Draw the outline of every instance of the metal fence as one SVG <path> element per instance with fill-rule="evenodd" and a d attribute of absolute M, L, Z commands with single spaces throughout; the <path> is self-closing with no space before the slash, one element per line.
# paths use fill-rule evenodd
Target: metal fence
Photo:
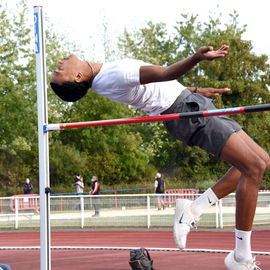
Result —
<path fill-rule="evenodd" d="M 175 207 L 175 200 L 178 198 L 196 199 L 201 194 L 166 194 L 164 197 L 166 208 L 158 211 L 156 194 L 136 194 L 134 195 L 99 195 L 98 200 L 100 215 L 94 217 L 93 196 L 88 195 L 66 196 L 50 196 L 50 219 L 52 228 L 146 228 L 151 228 L 172 227 Z M 38 228 L 40 223 L 39 204 L 39 196 L 24 196 L 4 197 L 0 198 L 0 229 L 15 229 Z M 215 228 L 232 227 L 235 223 L 235 194 L 231 194 L 221 200 L 215 205 L 209 208 L 208 211 L 201 216 L 198 226 L 201 228 Z M 254 225 L 259 226 L 270 225 L 270 192 L 260 192 L 254 221 Z"/>

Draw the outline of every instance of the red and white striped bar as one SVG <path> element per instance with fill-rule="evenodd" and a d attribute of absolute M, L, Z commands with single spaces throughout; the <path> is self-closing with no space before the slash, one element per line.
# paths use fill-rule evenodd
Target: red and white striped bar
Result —
<path fill-rule="evenodd" d="M 104 126 L 126 124 L 131 124 L 148 122 L 165 121 L 175 120 L 187 118 L 198 117 L 206 117 L 223 115 L 236 114 L 240 114 L 252 112 L 269 111 L 270 109 L 270 104 L 264 104 L 262 105 L 257 105 L 238 107 L 222 109 L 211 110 L 207 111 L 201 111 L 181 113 L 161 115 L 155 116 L 150 116 L 130 118 L 115 119 L 109 120 L 103 120 L 83 122 L 68 123 L 52 124 L 44 125 L 44 132 L 60 130 L 66 129 L 77 128 L 81 128 L 97 126 Z"/>
<path fill-rule="evenodd" d="M 43 130 L 46 131 L 52 131 L 65 129 L 74 128 L 80 128 L 96 126 L 107 126 L 111 125 L 130 124 L 148 122 L 163 121 L 179 119 L 179 113 L 175 114 L 162 115 L 154 116 L 137 117 L 133 118 L 125 118 L 119 119 L 105 120 L 91 121 L 85 122 L 65 123 L 55 124 L 51 124 L 47 125 L 47 128 Z"/>

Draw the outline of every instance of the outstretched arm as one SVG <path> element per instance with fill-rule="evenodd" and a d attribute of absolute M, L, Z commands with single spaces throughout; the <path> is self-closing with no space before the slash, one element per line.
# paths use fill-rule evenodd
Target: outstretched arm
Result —
<path fill-rule="evenodd" d="M 224 93 L 226 93 L 230 91 L 230 89 L 228 88 L 223 88 L 219 89 L 215 88 L 197 88 L 196 92 L 199 94 L 209 98 L 216 97 Z M 196 87 L 187 87 L 188 90 L 192 92 L 194 92 L 195 88 Z"/>
<path fill-rule="evenodd" d="M 224 57 L 227 53 L 227 49 L 230 47 L 226 45 L 222 45 L 220 49 L 215 51 L 214 51 L 212 46 L 206 47 L 202 47 L 194 54 L 181 61 L 175 63 L 167 67 L 160 66 L 156 65 L 141 66 L 140 71 L 140 80 L 141 84 L 145 84 L 153 82 L 157 82 L 173 80 L 178 78 L 184 74 L 185 74 L 191 69 L 198 63 L 203 60 L 212 60 L 217 58 Z"/>

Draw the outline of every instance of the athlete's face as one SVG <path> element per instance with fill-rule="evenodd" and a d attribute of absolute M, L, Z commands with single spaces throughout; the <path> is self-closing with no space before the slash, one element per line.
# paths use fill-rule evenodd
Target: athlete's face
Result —
<path fill-rule="evenodd" d="M 58 61 L 57 68 L 53 73 L 51 78 L 51 82 L 56 83 L 60 85 L 64 82 L 68 81 L 72 81 L 76 80 L 76 77 L 78 73 L 79 68 L 78 70 L 80 63 L 81 65 L 81 60 L 75 55 L 71 54 L 63 59 Z"/>

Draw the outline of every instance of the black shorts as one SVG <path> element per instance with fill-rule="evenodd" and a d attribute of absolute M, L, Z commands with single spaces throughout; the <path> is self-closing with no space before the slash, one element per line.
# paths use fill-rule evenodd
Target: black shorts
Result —
<path fill-rule="evenodd" d="M 175 120 L 165 121 L 164 124 L 169 133 L 175 138 L 190 146 L 198 146 L 208 152 L 213 154 L 217 157 L 219 157 L 222 149 L 232 133 L 237 132 L 243 128 L 235 121 L 225 116 L 211 116 L 209 117 L 198 117 Z M 216 108 L 211 99 L 205 97 L 199 94 L 193 93 L 186 89 L 179 95 L 179 96 L 170 108 L 161 113 L 163 114 L 167 114 L 188 112 L 197 111 L 215 110 Z"/>

